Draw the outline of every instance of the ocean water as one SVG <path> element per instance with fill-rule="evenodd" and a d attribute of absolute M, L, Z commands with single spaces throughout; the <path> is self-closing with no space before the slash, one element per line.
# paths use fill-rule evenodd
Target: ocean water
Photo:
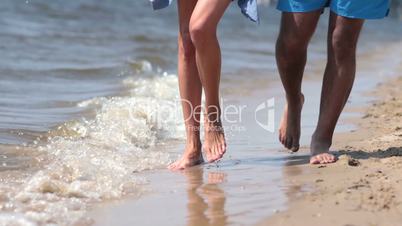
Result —
<path fill-rule="evenodd" d="M 77 0 L 73 1 L 19 0 L 3 0 L 0 4 L 0 154 L 0 225 L 84 225 L 93 223 L 84 213 L 94 204 L 129 196 L 141 196 L 147 192 L 149 181 L 141 172 L 163 170 L 177 155 L 180 151 L 175 144 L 183 142 L 184 134 L 178 98 L 176 60 L 177 19 L 175 6 L 162 11 L 152 12 L 147 1 Z M 238 8 L 233 4 L 226 14 L 220 26 L 223 54 L 222 94 L 230 103 L 256 105 L 265 100 L 265 89 L 278 82 L 274 56 L 274 45 L 277 34 L 280 14 L 268 5 L 261 7 L 262 23 L 257 26 L 240 15 Z M 381 52 L 385 47 L 401 41 L 402 25 L 396 10 L 393 16 L 382 21 L 370 22 L 365 28 L 359 50 L 363 55 L 372 51 L 385 55 L 378 64 L 384 65 L 383 74 L 387 75 L 386 68 L 397 60 L 391 50 Z M 254 149 L 277 148 L 276 134 L 261 133 L 257 137 L 238 132 L 228 133 L 228 138 L 239 152 L 244 146 Z M 309 58 L 312 63 L 325 59 L 326 21 L 325 13 L 311 44 Z M 319 77 L 320 64 L 309 64 L 307 74 L 314 78 Z M 266 93 L 268 97 L 280 95 L 280 87 L 276 87 Z M 307 120 L 307 128 L 313 128 L 314 120 Z M 307 86 L 316 87 L 318 83 L 310 82 Z M 260 99 L 249 100 L 259 94 Z M 250 118 L 243 126 L 252 123 Z"/>

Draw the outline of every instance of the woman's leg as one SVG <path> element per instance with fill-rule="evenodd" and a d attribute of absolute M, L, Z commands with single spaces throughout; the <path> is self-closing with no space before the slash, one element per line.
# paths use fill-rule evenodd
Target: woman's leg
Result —
<path fill-rule="evenodd" d="M 182 103 L 183 113 L 185 121 L 186 134 L 187 138 L 186 145 L 183 156 L 174 163 L 169 166 L 169 169 L 175 170 L 182 169 L 199 164 L 203 162 L 200 138 L 200 107 L 201 103 L 202 87 L 197 68 L 195 54 L 195 48 L 191 40 L 189 29 L 190 19 L 196 4 L 197 4 L 197 0 L 178 0 L 179 22 L 179 32 L 178 45 L 179 49 L 178 58 L 178 64 L 179 86 Z"/>
<path fill-rule="evenodd" d="M 208 162 L 212 162 L 221 158 L 226 150 L 226 144 L 221 119 L 220 120 L 221 113 L 219 101 L 219 88 L 221 68 L 221 56 L 219 43 L 217 37 L 217 26 L 225 11 L 232 0 L 198 0 L 197 4 L 191 17 L 190 24 L 190 33 L 192 42 L 196 50 L 196 61 L 198 70 L 205 94 L 205 99 L 206 103 L 205 110 L 205 136 L 204 149 Z"/>

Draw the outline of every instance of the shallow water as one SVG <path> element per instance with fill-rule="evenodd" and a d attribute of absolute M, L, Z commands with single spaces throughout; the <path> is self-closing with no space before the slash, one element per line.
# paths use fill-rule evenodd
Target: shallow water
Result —
<path fill-rule="evenodd" d="M 84 214 L 92 204 L 129 196 L 141 197 L 153 190 L 155 178 L 163 180 L 170 177 L 162 169 L 179 154 L 183 138 L 180 108 L 177 104 L 176 47 L 177 19 L 174 7 L 158 12 L 151 12 L 148 2 L 123 0 L 118 3 L 110 0 L 50 1 L 41 0 L 25 1 L 4 0 L 0 5 L 0 59 L 0 181 L 0 223 L 15 222 L 22 225 L 92 223 Z M 253 176 L 246 174 L 248 165 L 259 165 L 260 173 L 266 170 L 273 170 L 263 181 L 257 181 L 262 188 L 271 183 L 280 184 L 280 169 L 287 160 L 283 153 L 271 152 L 266 149 L 279 149 L 276 139 L 277 134 L 268 132 L 257 125 L 254 118 L 254 109 L 271 97 L 276 97 L 275 120 L 279 120 L 283 102 L 274 59 L 274 41 L 277 35 L 279 15 L 272 7 L 261 7 L 263 22 L 258 27 L 241 16 L 234 4 L 223 18 L 220 31 L 224 59 L 222 83 L 222 96 L 226 105 L 247 106 L 242 120 L 232 123 L 226 121 L 230 153 L 219 165 L 222 169 L 217 175 L 227 174 L 230 182 L 241 184 Z M 351 103 L 361 104 L 368 100 L 357 94 L 374 86 L 377 80 L 373 78 L 378 74 L 383 78 L 392 74 L 392 65 L 398 63 L 398 55 L 384 48 L 401 38 L 401 22 L 396 19 L 389 18 L 383 21 L 371 22 L 367 25 L 360 44 L 360 50 L 366 71 L 362 70 Z M 313 97 L 306 103 L 308 107 L 304 115 L 302 144 L 306 145 L 316 120 L 320 72 L 325 54 L 326 15 L 325 13 L 310 47 L 310 63 L 307 69 L 305 87 L 307 95 Z M 275 209 L 284 205 L 285 199 L 281 193 L 287 189 L 274 188 L 276 196 L 269 193 L 261 195 L 267 204 L 263 207 Z M 251 219 L 253 212 L 234 219 Z M 351 129 L 350 125 L 340 124 L 339 130 Z M 235 204 L 248 200 L 244 198 L 234 199 Z M 228 213 L 231 219 L 239 214 L 235 211 Z M 224 190 L 231 189 L 229 184 Z"/>

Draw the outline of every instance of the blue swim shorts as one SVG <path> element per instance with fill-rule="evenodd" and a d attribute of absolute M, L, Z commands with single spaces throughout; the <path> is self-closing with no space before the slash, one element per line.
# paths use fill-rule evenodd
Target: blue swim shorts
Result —
<path fill-rule="evenodd" d="M 388 14 L 390 6 L 390 0 L 278 0 L 277 9 L 284 12 L 309 12 L 330 7 L 331 11 L 332 11 L 338 15 L 349 18 L 364 19 L 380 19 L 386 17 Z"/>

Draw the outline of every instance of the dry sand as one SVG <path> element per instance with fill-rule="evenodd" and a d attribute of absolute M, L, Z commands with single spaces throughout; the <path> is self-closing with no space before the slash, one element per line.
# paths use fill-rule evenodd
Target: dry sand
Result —
<path fill-rule="evenodd" d="M 369 107 L 362 111 L 366 113 L 363 117 L 353 119 L 354 123 L 358 125 L 358 130 L 336 135 L 333 150 L 340 150 L 335 152 L 339 157 L 339 161 L 335 164 L 323 166 L 308 166 L 306 157 L 295 158 L 284 170 L 285 180 L 290 189 L 287 193 L 289 209 L 283 212 L 279 212 L 265 220 L 261 221 L 258 225 L 284 225 L 288 226 L 295 225 L 301 226 L 305 225 L 312 226 L 316 225 L 365 226 L 375 225 L 388 226 L 402 226 L 402 81 L 402 77 L 380 85 L 372 94 L 379 98 Z M 301 152 L 308 152 L 306 148 Z"/>

